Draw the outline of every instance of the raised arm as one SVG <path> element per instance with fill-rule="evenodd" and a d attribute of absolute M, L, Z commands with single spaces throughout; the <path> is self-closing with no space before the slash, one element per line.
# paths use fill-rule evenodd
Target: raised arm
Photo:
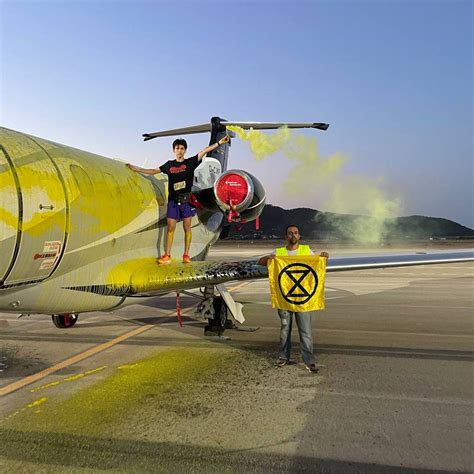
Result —
<path fill-rule="evenodd" d="M 212 151 L 213 151 L 218 148 L 218 146 L 222 145 L 229 142 L 231 138 L 227 135 L 214 144 L 207 147 L 201 151 L 197 154 L 198 158 L 198 160 L 200 160 L 207 154 Z"/>
<path fill-rule="evenodd" d="M 161 171 L 160 168 L 152 169 L 145 169 L 134 165 L 129 163 L 126 164 L 126 165 L 130 170 L 144 174 L 151 175 L 157 174 L 162 172 Z"/>

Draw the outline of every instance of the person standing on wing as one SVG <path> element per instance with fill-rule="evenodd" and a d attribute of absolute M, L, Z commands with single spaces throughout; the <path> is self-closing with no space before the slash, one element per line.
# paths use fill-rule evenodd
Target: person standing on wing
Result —
<path fill-rule="evenodd" d="M 278 313 L 281 321 L 280 342 L 280 354 L 276 364 L 279 368 L 290 362 L 291 350 L 291 343 L 292 321 L 294 315 L 298 329 L 300 340 L 300 349 L 303 360 L 308 370 L 314 373 L 318 371 L 315 362 L 313 351 L 313 342 L 312 329 L 311 312 L 291 312 L 286 310 L 278 309 Z M 299 245 L 301 237 L 297 225 L 288 225 L 285 230 L 285 238 L 288 245 L 276 249 L 271 255 L 262 257 L 258 261 L 259 265 L 267 265 L 270 260 L 276 257 L 283 256 L 306 256 L 314 254 L 308 245 Z M 320 256 L 327 259 L 329 256 L 327 252 L 321 252 Z"/>
<path fill-rule="evenodd" d="M 192 238 L 191 225 L 192 218 L 197 212 L 190 202 L 190 195 L 194 177 L 194 172 L 201 162 L 202 158 L 207 154 L 217 149 L 219 146 L 229 142 L 230 138 L 227 135 L 214 144 L 207 147 L 192 157 L 185 159 L 185 154 L 187 150 L 187 142 L 183 139 L 176 139 L 173 143 L 173 151 L 176 159 L 168 161 L 158 168 L 154 169 L 144 169 L 133 165 L 129 163 L 127 167 L 132 170 L 140 173 L 152 175 L 160 173 L 165 173 L 168 177 L 167 233 L 165 252 L 158 260 L 158 263 L 163 264 L 171 263 L 171 251 L 177 222 L 183 220 L 183 227 L 185 234 L 185 247 L 183 257 L 183 263 L 190 263 L 190 259 L 189 252 Z"/>

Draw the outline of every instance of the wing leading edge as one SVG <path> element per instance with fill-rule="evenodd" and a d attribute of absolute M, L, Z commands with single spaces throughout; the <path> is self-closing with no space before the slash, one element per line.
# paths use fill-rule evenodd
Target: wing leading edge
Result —
<path fill-rule="evenodd" d="M 461 251 L 463 252 L 440 253 L 421 253 L 405 255 L 370 256 L 358 257 L 347 257 L 330 259 L 327 269 L 327 272 L 358 270 L 362 270 L 378 268 L 400 267 L 433 264 L 456 263 L 474 261 L 474 251 Z"/>

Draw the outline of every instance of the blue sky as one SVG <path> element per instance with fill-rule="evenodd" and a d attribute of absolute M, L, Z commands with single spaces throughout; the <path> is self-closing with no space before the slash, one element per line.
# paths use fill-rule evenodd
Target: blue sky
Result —
<path fill-rule="evenodd" d="M 387 190 L 402 197 L 405 215 L 414 214 L 447 217 L 474 228 L 473 203 L 472 79 L 472 1 L 307 1 L 287 2 L 267 1 L 201 2 L 29 1 L 1 1 L 1 125 L 137 164 L 158 165 L 170 157 L 170 140 L 163 139 L 145 143 L 139 138 L 143 132 L 202 123 L 215 115 L 235 120 L 278 121 L 323 121 L 332 124 L 328 132 L 304 132 L 317 137 L 323 155 L 341 151 L 352 157 L 347 172 L 383 178 Z M 292 164 L 283 158 L 258 163 L 253 160 L 245 143 L 233 142 L 232 166 L 246 169 L 258 176 L 266 187 L 269 202 L 286 207 L 307 206 L 319 209 L 318 203 L 304 197 L 287 199 L 280 185 Z M 190 152 L 206 146 L 208 136 L 190 136 Z"/>

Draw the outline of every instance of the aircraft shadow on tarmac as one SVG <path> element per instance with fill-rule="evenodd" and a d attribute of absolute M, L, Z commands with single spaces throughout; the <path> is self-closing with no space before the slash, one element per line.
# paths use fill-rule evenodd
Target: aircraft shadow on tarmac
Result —
<path fill-rule="evenodd" d="M 135 467 L 144 472 L 155 472 L 159 466 L 159 472 L 189 472 L 190 467 L 195 472 L 307 472 L 382 473 L 420 473 L 440 472 L 427 469 L 413 469 L 402 467 L 309 457 L 257 452 L 253 450 L 227 450 L 217 447 L 208 448 L 186 444 L 153 442 L 133 439 L 107 439 L 81 435 L 40 432 L 29 432 L 0 429 L 0 434 L 2 441 L 2 454 L 6 459 L 58 466 L 64 466 L 88 469 L 108 469 L 130 470 Z"/>

